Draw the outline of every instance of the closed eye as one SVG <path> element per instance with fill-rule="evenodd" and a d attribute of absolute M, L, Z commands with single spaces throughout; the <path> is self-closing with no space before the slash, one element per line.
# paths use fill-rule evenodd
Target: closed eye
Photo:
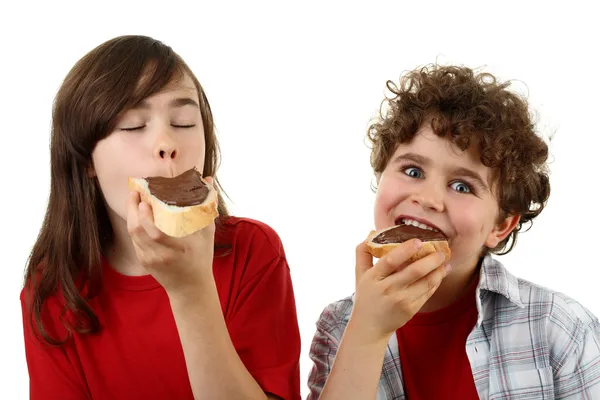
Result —
<path fill-rule="evenodd" d="M 140 126 L 124 128 L 121 128 L 122 131 L 136 131 L 145 128 L 145 125 Z M 182 125 L 178 125 L 172 124 L 171 126 L 175 128 L 181 128 L 185 129 L 188 128 L 192 128 L 196 126 L 196 124 Z"/>
<path fill-rule="evenodd" d="M 177 128 L 191 128 L 196 126 L 195 124 L 185 125 L 173 125 L 173 124 L 170 126 Z"/>
<path fill-rule="evenodd" d="M 119 130 L 126 131 L 134 131 L 143 129 L 146 126 L 144 125 L 142 126 L 132 127 L 126 128 L 122 128 Z"/>

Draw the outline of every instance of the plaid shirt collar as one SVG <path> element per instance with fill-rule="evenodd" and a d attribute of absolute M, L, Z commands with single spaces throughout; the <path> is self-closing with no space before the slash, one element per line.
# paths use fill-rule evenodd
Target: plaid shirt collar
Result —
<path fill-rule="evenodd" d="M 502 296 L 520 308 L 526 307 L 522 302 L 518 282 L 518 278 L 510 273 L 500 262 L 496 260 L 488 253 L 483 259 L 481 265 L 480 281 L 478 286 L 476 299 L 478 312 L 478 319 L 476 325 L 479 329 L 483 321 L 483 300 L 486 291 L 498 294 Z"/>

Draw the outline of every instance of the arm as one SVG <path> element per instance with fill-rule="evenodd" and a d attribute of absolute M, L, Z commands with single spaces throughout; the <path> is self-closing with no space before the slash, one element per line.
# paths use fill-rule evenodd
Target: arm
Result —
<path fill-rule="evenodd" d="M 244 247 L 246 254 L 233 258 L 235 271 L 242 272 L 232 282 L 226 311 L 227 323 L 220 305 L 213 267 L 215 223 L 183 238 L 172 238 L 165 235 L 153 224 L 151 206 L 140 201 L 139 194 L 133 193 L 130 199 L 127 224 L 137 256 L 142 264 L 164 288 L 168 296 L 180 338 L 192 390 L 196 399 L 267 399 L 267 392 L 285 399 L 300 399 L 298 364 L 300 345 L 294 298 L 289 271 L 282 246 L 276 234 L 266 227 L 247 230 L 239 234 L 238 247 Z"/>
<path fill-rule="evenodd" d="M 266 395 L 245 367 L 235 350 L 229 335 L 221 309 L 213 277 L 205 281 L 206 285 L 194 292 L 170 297 L 171 305 L 182 345 L 189 377 L 195 399 L 207 398 L 214 399 L 267 399 Z"/>
<path fill-rule="evenodd" d="M 346 400 L 375 398 L 380 377 L 387 343 L 392 334 L 409 320 L 433 294 L 449 271 L 449 267 L 440 264 L 444 261 L 444 254 L 433 253 L 411 263 L 410 259 L 420 247 L 421 243 L 417 241 L 409 241 L 400 245 L 373 265 L 372 258 L 363 242 L 359 245 L 356 252 L 356 277 L 357 285 L 353 310 L 341 343 L 332 366 L 323 370 L 320 380 L 326 380 L 320 399 L 325 400 L 345 399 Z"/>
<path fill-rule="evenodd" d="M 54 347 L 42 342 L 35 337 L 30 318 L 30 314 L 25 302 L 24 291 L 21 296 L 25 350 L 30 382 L 30 400 L 82 400 L 89 399 L 85 384 L 69 359 L 69 353 L 73 351 L 68 341 L 62 348 Z M 53 337 L 57 337 L 57 329 L 53 329 L 52 316 L 56 316 L 56 323 L 59 313 L 49 312 L 42 315 L 45 327 Z M 60 332 L 62 336 L 66 332 Z"/>
<path fill-rule="evenodd" d="M 385 351 L 389 339 L 384 338 L 374 341 L 362 335 L 358 328 L 351 318 L 342 340 L 326 384 L 322 393 L 322 399 L 338 398 L 349 399 L 367 399 L 375 397 L 381 373 Z"/>
<path fill-rule="evenodd" d="M 184 350 L 192 387 L 211 399 L 228 398 L 265 398 L 263 392 L 270 393 L 269 398 L 300 400 L 299 368 L 300 340 L 289 268 L 285 259 L 279 256 L 269 262 L 251 259 L 246 262 L 244 275 L 252 278 L 242 283 L 228 312 L 227 323 L 224 319 L 213 280 L 210 287 L 196 291 L 194 295 L 177 298 L 173 297 L 171 303 Z M 267 251 L 257 251 L 263 256 Z"/>
<path fill-rule="evenodd" d="M 334 392 L 339 398 L 350 399 L 368 399 L 376 393 L 387 343 L 383 341 L 369 343 L 361 338 L 361 334 L 355 327 L 355 323 L 351 317 L 340 344 L 337 329 L 326 329 L 327 323 L 323 324 L 319 321 L 316 333 L 312 343 L 309 355 L 314 364 L 309 377 L 309 386 L 310 392 L 308 400 L 318 399 L 322 396 L 327 399 Z M 328 319 L 323 315 L 321 319 Z M 327 380 L 326 391 L 324 385 Z M 323 314 L 329 314 L 327 310 Z"/>

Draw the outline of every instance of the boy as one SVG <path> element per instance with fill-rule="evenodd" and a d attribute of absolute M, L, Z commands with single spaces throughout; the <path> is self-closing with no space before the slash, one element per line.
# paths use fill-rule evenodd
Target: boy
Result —
<path fill-rule="evenodd" d="M 506 254 L 514 247 L 519 231 L 541 213 L 551 192 L 546 166 L 548 147 L 535 133 L 526 102 L 506 89 L 510 84 L 498 82 L 493 76 L 461 67 L 432 65 L 413 71 L 402 78 L 399 87 L 387 82 L 393 97 L 387 100 L 388 110 L 369 128 L 368 136 L 372 144 L 371 163 L 378 182 L 373 218 L 377 230 L 398 224 L 410 224 L 439 231 L 448 239 L 452 254 L 448 265 L 437 252 L 412 263 L 407 262 L 421 244 L 416 240 L 405 242 L 374 264 L 363 242 L 356 249 L 356 294 L 328 306 L 321 315 L 309 354 L 314 363 L 309 379 L 310 399 L 458 399 L 565 399 L 600 398 L 600 326 L 596 317 L 570 298 L 514 277 L 491 254 Z"/>

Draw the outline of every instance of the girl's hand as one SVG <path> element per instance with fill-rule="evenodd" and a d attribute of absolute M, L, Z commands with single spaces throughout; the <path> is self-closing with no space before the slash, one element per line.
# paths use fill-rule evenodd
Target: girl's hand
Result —
<path fill-rule="evenodd" d="M 127 223 L 128 231 L 132 239 L 137 256 L 141 263 L 154 278 L 164 287 L 168 294 L 183 292 L 189 289 L 195 290 L 209 279 L 213 279 L 212 268 L 214 249 L 214 237 L 215 229 L 214 222 L 208 226 L 186 237 L 176 238 L 166 235 L 155 226 L 153 220 L 153 213 L 150 205 L 141 201 L 139 192 L 132 192 L 129 197 L 128 206 Z"/>

